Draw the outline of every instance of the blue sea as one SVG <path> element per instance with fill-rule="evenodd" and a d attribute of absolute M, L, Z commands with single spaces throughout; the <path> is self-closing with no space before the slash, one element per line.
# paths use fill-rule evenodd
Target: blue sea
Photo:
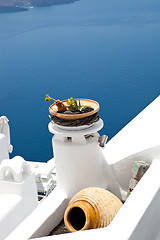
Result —
<path fill-rule="evenodd" d="M 159 95 L 160 91 L 160 0 L 120 0 L 80 0 L 73 3 L 53 6 L 34 8 L 21 12 L 0 14 L 0 115 L 6 115 L 10 121 L 11 140 L 14 150 L 10 157 L 21 154 L 26 160 L 39 161 L 46 161 L 53 157 L 51 141 L 53 135 L 48 131 L 49 115 L 48 109 L 49 104 L 44 101 L 46 93 L 57 99 L 66 99 L 72 96 L 76 98 L 89 98 L 98 101 L 100 105 L 99 115 L 104 121 L 104 126 L 99 134 L 107 134 L 110 139 L 142 110 Z"/>

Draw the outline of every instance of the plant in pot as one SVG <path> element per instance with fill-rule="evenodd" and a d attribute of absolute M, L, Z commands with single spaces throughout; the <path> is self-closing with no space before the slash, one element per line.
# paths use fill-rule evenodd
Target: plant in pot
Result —
<path fill-rule="evenodd" d="M 49 112 L 53 115 L 59 118 L 64 119 L 71 120 L 83 118 L 90 116 L 98 112 L 99 108 L 99 104 L 96 101 L 88 99 L 74 99 L 72 96 L 70 99 L 61 101 L 59 99 L 57 100 L 49 96 L 49 94 L 47 94 L 45 100 L 46 102 L 50 102 L 50 100 L 53 100 L 54 102 L 49 108 Z"/>

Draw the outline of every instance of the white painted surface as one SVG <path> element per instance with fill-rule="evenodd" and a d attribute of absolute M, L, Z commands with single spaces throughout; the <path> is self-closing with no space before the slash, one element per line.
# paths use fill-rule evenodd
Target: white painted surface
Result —
<path fill-rule="evenodd" d="M 33 174 L 30 172 L 30 168 L 28 163 L 24 161 L 24 159 L 18 156 L 10 160 L 2 160 L 0 167 L 0 239 L 4 239 L 24 220 L 38 205 L 38 198 L 36 190 L 35 178 Z"/>
<path fill-rule="evenodd" d="M 59 224 L 63 217 L 64 212 L 68 204 L 68 202 L 67 197 L 65 193 L 61 191 L 56 187 L 50 195 L 42 201 L 36 209 L 11 233 L 6 239 L 7 240 L 26 240 L 30 238 L 41 237 L 47 235 L 52 230 Z"/>
<path fill-rule="evenodd" d="M 47 162 L 29 162 L 32 172 L 34 172 L 35 176 L 36 183 L 37 187 L 38 194 L 41 195 L 46 195 L 50 194 L 51 191 L 55 188 L 56 184 L 56 173 L 55 168 L 54 159 L 52 159 Z"/>
<path fill-rule="evenodd" d="M 66 193 L 70 200 L 74 195 L 76 193 L 84 188 L 89 187 L 99 187 L 107 189 L 112 188 L 115 194 L 119 197 L 121 197 L 119 187 L 112 173 L 112 170 L 107 163 L 105 159 L 103 154 L 102 149 L 99 145 L 98 138 L 99 140 L 99 135 L 96 131 L 101 129 L 102 125 L 102 120 L 90 127 L 81 131 L 68 131 L 61 129 L 55 131 L 54 126 L 52 127 L 53 133 L 56 133 L 53 138 L 53 148 L 55 160 L 56 173 L 57 179 L 57 185 L 60 189 Z"/>
<path fill-rule="evenodd" d="M 55 165 L 54 160 L 50 160 L 46 163 L 47 162 L 32 162 L 30 161 L 29 163 L 32 171 L 36 173 L 34 174 L 41 174 L 42 176 L 45 175 L 43 176 L 48 176 L 53 169 L 54 169 Z"/>
<path fill-rule="evenodd" d="M 108 164 L 112 167 L 115 174 L 118 182 L 123 190 L 126 191 L 131 177 L 131 171 L 134 161 L 141 160 L 146 162 L 151 163 L 154 158 L 160 158 L 160 96 L 155 99 L 152 103 L 139 114 L 129 123 L 117 134 L 106 144 L 104 151 L 104 155 Z"/>
<path fill-rule="evenodd" d="M 9 120 L 5 116 L 1 116 L 0 119 L 0 164 L 3 159 L 8 159 L 9 157 L 9 152 L 12 152 L 12 148 L 13 148 L 11 144 L 10 143 L 10 132 L 9 123 L 8 125 Z"/>
<path fill-rule="evenodd" d="M 66 206 L 68 202 L 67 197 L 71 198 L 74 193 L 87 186 L 92 186 L 98 182 L 99 187 L 109 188 L 116 192 L 117 188 L 116 178 L 124 192 L 128 186 L 131 175 L 132 164 L 136 160 L 143 160 L 151 163 L 155 157 L 159 159 L 153 162 L 150 168 L 138 184 L 124 205 L 120 210 L 112 222 L 107 228 L 92 230 L 44 238 L 45 239 L 85 239 L 89 238 L 110 239 L 135 240 L 133 239 L 157 240 L 159 235 L 159 228 L 160 214 L 157 210 L 159 206 L 160 192 L 160 141 L 159 135 L 160 131 L 159 121 L 160 117 L 159 111 L 160 107 L 160 97 L 159 97 L 151 104 L 112 139 L 110 141 L 103 150 L 99 152 L 99 147 L 96 138 L 99 137 L 95 134 L 93 140 L 87 142 L 87 146 L 85 149 L 86 141 L 82 135 L 77 138 L 78 130 L 72 137 L 72 145 L 67 139 L 68 134 L 55 134 L 53 142 L 56 161 L 56 167 L 58 171 L 59 178 L 58 185 L 60 187 L 55 189 L 35 210 L 32 214 L 21 223 L 9 237 L 8 240 L 19 239 L 27 239 L 30 237 L 39 237 L 46 234 L 59 223 L 62 218 Z M 113 173 L 112 178 L 110 178 L 110 173 Z M 61 129 L 61 133 L 66 130 Z M 88 159 L 86 156 L 90 156 Z"/>
<path fill-rule="evenodd" d="M 19 183 L 23 181 L 25 177 L 29 175 L 31 173 L 29 164 L 21 157 L 19 156 L 17 156 L 12 159 L 13 160 L 8 159 L 4 159 L 1 163 L 0 168 L 0 180 L 6 180 L 12 182 L 19 182 Z M 6 173 L 7 171 L 7 175 Z"/>
<path fill-rule="evenodd" d="M 0 133 L 0 164 L 3 159 L 8 159 L 9 157 L 8 149 L 7 140 L 6 136 L 4 134 Z"/>
<path fill-rule="evenodd" d="M 8 122 L 9 122 L 8 118 L 5 116 L 1 116 L 0 119 L 0 133 L 5 135 L 6 136 L 7 148 L 8 152 L 9 152 L 11 153 L 13 149 L 12 145 L 10 143 L 10 130 Z"/>
<path fill-rule="evenodd" d="M 159 226 L 160 218 L 159 204 L 160 194 L 160 159 L 153 161 L 153 163 L 147 172 L 142 178 L 125 203 L 119 211 L 114 219 L 108 227 L 104 228 L 91 230 L 81 231 L 73 233 L 69 233 L 61 235 L 57 235 L 43 238 L 40 240 L 49 240 L 72 239 L 76 240 L 81 239 L 106 239 L 113 240 L 117 239 L 122 240 L 158 240 L 160 235 L 160 230 Z"/>
<path fill-rule="evenodd" d="M 2 229 L 3 231 L 2 222 L 2 221 L 8 224 L 10 223 L 5 222 L 8 221 L 8 217 L 6 220 L 4 219 L 15 210 L 22 200 L 22 197 L 16 194 L 2 193 L 0 195 L 0 207 L 1 205 L 0 210 L 0 226 Z M 0 237 L 2 233 L 3 232 L 1 232 Z M 5 224 L 4 227 L 6 228 Z"/>
<path fill-rule="evenodd" d="M 84 128 L 80 130 L 75 130 L 75 127 L 74 130 L 66 130 L 62 129 L 57 125 L 50 122 L 48 126 L 49 130 L 51 133 L 60 135 L 68 137 L 78 136 L 82 135 L 91 134 L 96 132 L 100 130 L 101 128 L 102 130 L 103 125 L 103 121 L 102 119 L 98 119 L 100 120 L 98 121 L 89 127 L 88 127 L 84 129 Z"/>

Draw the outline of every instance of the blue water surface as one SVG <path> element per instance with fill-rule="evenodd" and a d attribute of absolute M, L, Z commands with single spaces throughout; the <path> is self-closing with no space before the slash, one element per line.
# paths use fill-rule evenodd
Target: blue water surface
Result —
<path fill-rule="evenodd" d="M 48 132 L 49 114 L 48 109 L 49 105 L 44 100 L 46 93 L 57 99 L 66 99 L 72 96 L 76 98 L 89 98 L 99 101 L 101 109 L 99 113 L 105 124 L 101 134 L 107 134 L 110 139 L 124 126 L 160 94 L 160 0 L 130 0 L 80 0 L 70 4 L 30 9 L 24 12 L 0 14 L 0 115 L 5 115 L 10 119 L 11 137 L 14 150 L 11 156 L 20 155 L 27 160 L 46 161 L 53 156 L 51 142 L 52 134 Z"/>

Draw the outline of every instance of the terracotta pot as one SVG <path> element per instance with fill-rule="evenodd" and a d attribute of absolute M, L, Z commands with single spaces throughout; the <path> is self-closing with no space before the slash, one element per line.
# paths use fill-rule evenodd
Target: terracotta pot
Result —
<path fill-rule="evenodd" d="M 105 227 L 110 224 L 110 223 L 113 219 L 121 207 L 122 206 L 122 202 L 114 195 L 110 192 L 106 190 L 100 188 L 96 188 L 90 187 L 92 188 L 87 188 L 82 190 L 75 195 L 71 200 L 65 212 L 64 216 L 64 220 L 66 228 L 71 232 L 80 231 L 93 228 L 100 228 Z"/>
<path fill-rule="evenodd" d="M 81 102 L 80 103 L 83 105 L 85 105 L 93 108 L 93 110 L 89 112 L 80 114 L 65 114 L 57 112 L 57 108 L 56 103 L 52 104 L 49 108 L 49 112 L 53 115 L 61 119 L 69 120 L 73 120 L 80 119 L 90 116 L 96 113 L 97 111 L 98 113 L 99 107 L 100 109 L 99 103 L 93 100 L 87 99 L 74 99 Z M 66 107 L 66 102 L 69 100 L 65 100 L 61 101 Z"/>

